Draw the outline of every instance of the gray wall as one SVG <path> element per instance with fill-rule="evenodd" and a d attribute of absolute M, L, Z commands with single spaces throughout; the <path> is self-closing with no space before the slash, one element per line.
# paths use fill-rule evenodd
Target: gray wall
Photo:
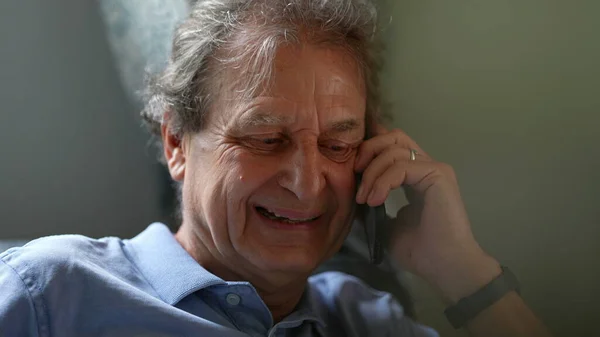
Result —
<path fill-rule="evenodd" d="M 0 1 L 0 215 L 0 239 L 13 238 L 28 238 L 57 233 L 79 233 L 93 236 L 114 235 L 130 236 L 138 232 L 159 216 L 158 186 L 157 170 L 152 149 L 147 146 L 147 136 L 142 132 L 136 110 L 124 96 L 105 38 L 103 25 L 95 1 L 65 0 L 27 0 L 23 1 Z"/>
<path fill-rule="evenodd" d="M 600 74 L 599 19 L 600 3 L 592 0 L 460 1 L 405 0 L 391 3 L 392 22 L 386 30 L 389 46 L 384 89 L 394 107 L 395 125 L 408 131 L 433 157 L 452 164 L 457 171 L 476 235 L 484 247 L 516 272 L 523 284 L 523 296 L 559 336 L 600 336 L 597 305 L 600 301 L 600 208 L 596 205 L 600 188 Z M 146 146 L 146 136 L 140 131 L 136 111 L 124 97 L 106 42 L 95 2 L 76 0 L 0 1 L 0 215 L 0 238 L 34 237 L 47 234 L 76 232 L 93 236 L 112 235 L 131 236 L 159 217 L 157 171 L 151 150 Z M 443 307 L 418 280 L 415 285 L 418 306 L 422 319 L 442 330 L 442 336 L 460 335 L 450 330 L 441 313 Z"/>
<path fill-rule="evenodd" d="M 452 164 L 457 172 L 476 236 L 487 250 L 516 272 L 523 285 L 523 295 L 558 336 L 600 336 L 599 314 L 600 292 L 600 58 L 600 2 L 592 0 L 566 1 L 562 0 L 456 1 L 405 0 L 388 2 L 393 19 L 386 32 L 388 43 L 388 64 L 385 69 L 385 91 L 393 107 L 395 125 L 407 131 L 435 158 Z M 422 285 L 417 284 L 421 318 L 443 329 L 443 336 L 459 335 L 452 331 L 441 314 L 443 307 Z"/>

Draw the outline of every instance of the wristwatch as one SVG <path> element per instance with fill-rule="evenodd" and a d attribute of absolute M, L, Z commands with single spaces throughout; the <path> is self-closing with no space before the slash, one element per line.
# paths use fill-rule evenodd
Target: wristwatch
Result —
<path fill-rule="evenodd" d="M 520 285 L 515 275 L 506 267 L 502 266 L 502 273 L 496 278 L 475 293 L 459 300 L 456 304 L 446 309 L 444 312 L 447 318 L 453 327 L 457 329 L 462 327 L 481 312 L 502 298 L 503 296 L 512 291 L 520 292 Z"/>

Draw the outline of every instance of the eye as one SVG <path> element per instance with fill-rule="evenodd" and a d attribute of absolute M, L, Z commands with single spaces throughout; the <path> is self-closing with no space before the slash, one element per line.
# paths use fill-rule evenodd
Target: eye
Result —
<path fill-rule="evenodd" d="M 288 140 L 284 137 L 280 135 L 257 135 L 255 136 L 250 136 L 245 138 L 245 143 L 250 147 L 257 150 L 262 151 L 275 151 L 280 149 L 285 146 Z"/>
<path fill-rule="evenodd" d="M 329 158 L 334 161 L 339 162 L 343 162 L 348 160 L 353 150 L 351 146 L 345 143 L 338 141 L 328 140 L 330 141 L 324 141 L 319 144 L 321 153 Z"/>
<path fill-rule="evenodd" d="M 339 152 L 345 151 L 345 148 L 343 146 L 337 145 L 331 145 L 329 149 L 332 151 L 340 153 Z"/>
<path fill-rule="evenodd" d="M 277 138 L 264 138 L 260 140 L 266 145 L 273 145 L 281 143 L 282 140 Z"/>

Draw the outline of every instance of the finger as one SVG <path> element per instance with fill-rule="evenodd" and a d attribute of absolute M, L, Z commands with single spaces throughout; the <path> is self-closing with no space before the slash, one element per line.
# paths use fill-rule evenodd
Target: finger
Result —
<path fill-rule="evenodd" d="M 365 202 L 375 180 L 386 171 L 389 167 L 393 165 L 398 161 L 409 161 L 410 151 L 411 150 L 397 146 L 393 146 L 386 149 L 372 160 L 362 174 L 361 182 L 357 193 L 356 200 L 357 203 L 361 204 Z"/>
<path fill-rule="evenodd" d="M 381 124 L 378 123 L 373 126 L 373 134 L 376 135 L 382 135 L 386 134 L 390 132 L 386 127 Z"/>
<path fill-rule="evenodd" d="M 422 195 L 431 187 L 435 184 L 441 184 L 445 182 L 452 182 L 455 186 L 456 182 L 454 172 L 451 167 L 444 163 L 420 161 L 403 161 L 397 162 L 391 166 L 375 180 L 366 200 L 366 203 L 370 206 L 374 206 L 382 204 L 388 196 L 390 191 L 403 185 L 412 188 L 415 193 Z"/>
<path fill-rule="evenodd" d="M 413 140 L 401 130 L 395 130 L 367 140 L 360 145 L 355 163 L 355 170 L 359 172 L 363 171 L 371 160 L 380 153 L 384 151 L 387 147 L 395 145 L 407 148 L 411 148 L 416 150 L 422 159 L 429 159 L 430 157 L 419 147 L 417 143 Z"/>

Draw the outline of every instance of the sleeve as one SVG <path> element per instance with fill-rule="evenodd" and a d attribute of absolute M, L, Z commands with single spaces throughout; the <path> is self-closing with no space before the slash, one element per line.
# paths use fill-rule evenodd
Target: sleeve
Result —
<path fill-rule="evenodd" d="M 35 307 L 27 287 L 24 282 L 14 269 L 0 258 L 0 337 L 10 337 L 14 336 L 31 337 L 39 337 Z"/>
<path fill-rule="evenodd" d="M 355 316 L 353 322 L 358 322 L 362 321 L 361 326 L 366 330 L 364 335 L 373 336 L 406 337 L 439 337 L 438 333 L 430 327 L 421 324 L 404 314 L 403 308 L 397 300 L 388 293 L 380 292 L 365 286 L 360 290 L 352 289 L 352 294 L 341 295 L 346 297 L 355 296 L 357 306 L 352 311 L 358 310 L 358 313 L 349 314 L 346 307 L 346 315 L 350 317 Z"/>
<path fill-rule="evenodd" d="M 393 316 L 396 318 L 392 320 L 392 327 L 391 331 L 389 335 L 392 336 L 402 337 L 406 336 L 417 337 L 439 337 L 439 334 L 433 328 L 426 326 L 414 321 L 413 319 L 403 314 L 402 309 L 399 303 L 393 299 L 388 304 Z"/>
<path fill-rule="evenodd" d="M 336 319 L 337 326 L 348 336 L 354 337 L 365 336 L 398 337 L 439 337 L 438 333 L 433 329 L 416 322 L 406 315 L 402 306 L 391 294 L 373 289 L 356 277 L 337 272 L 327 272 L 311 277 L 310 281 L 317 291 L 318 298 L 313 301 L 323 303 Z"/>

